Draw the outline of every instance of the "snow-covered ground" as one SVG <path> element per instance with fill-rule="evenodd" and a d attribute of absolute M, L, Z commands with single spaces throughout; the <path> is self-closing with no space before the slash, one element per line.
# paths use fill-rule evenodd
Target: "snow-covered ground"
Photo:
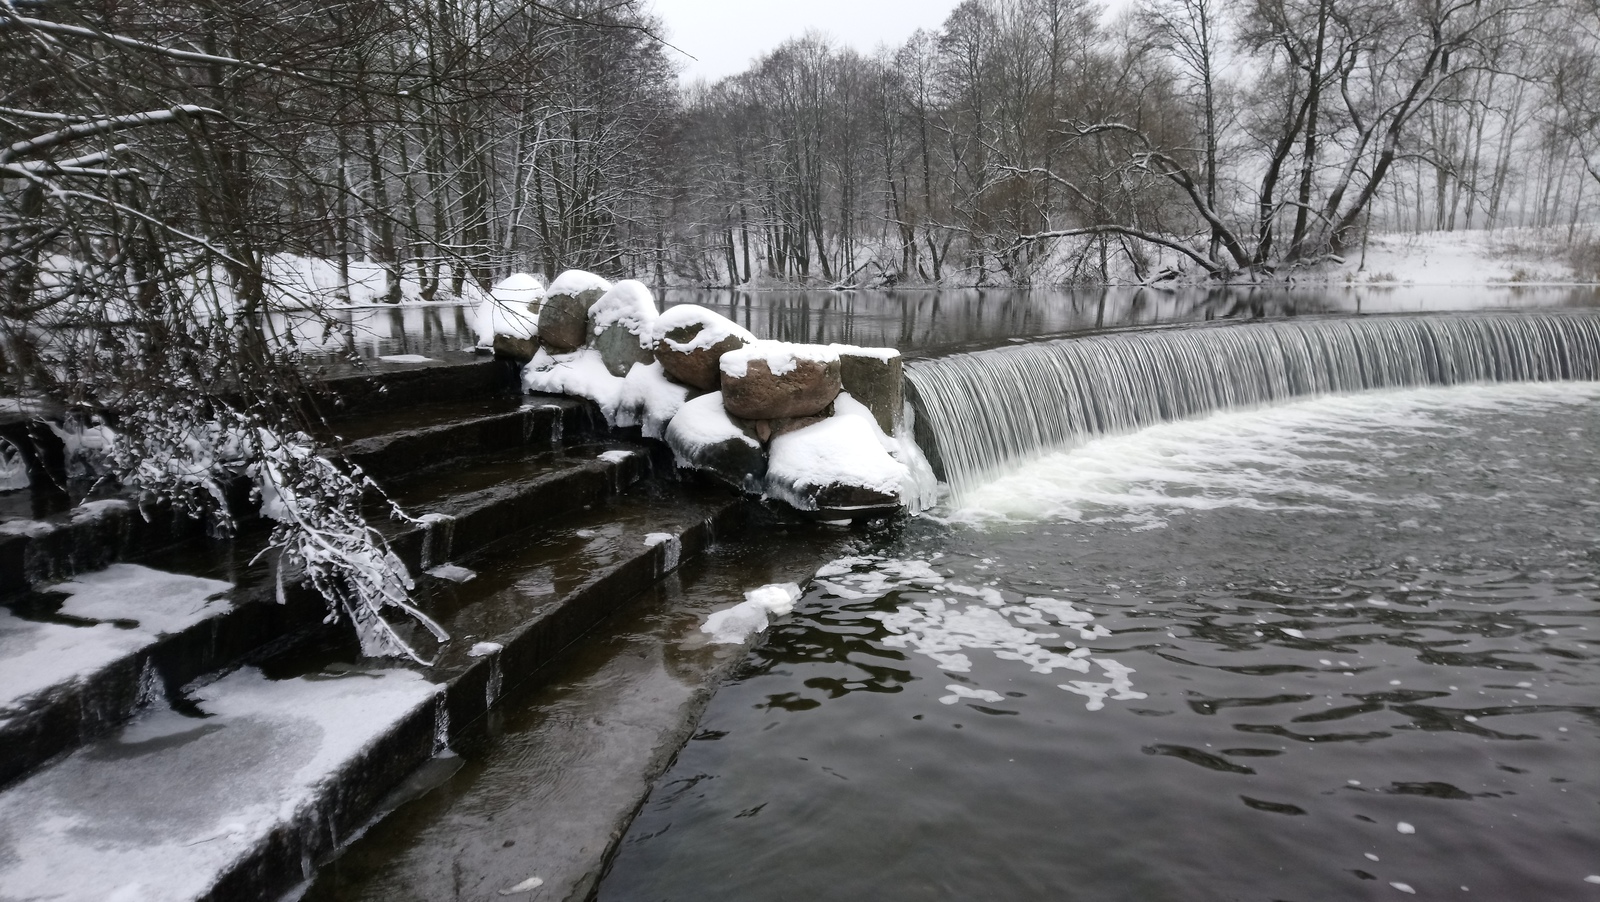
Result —
<path fill-rule="evenodd" d="M 1450 232 L 1372 234 L 1364 250 L 1358 245 L 1350 247 L 1345 263 L 1290 274 L 1296 281 L 1323 281 L 1334 283 L 1478 286 L 1493 285 L 1596 283 L 1598 274 L 1590 267 L 1578 265 L 1584 257 L 1583 249 L 1600 237 L 1595 227 L 1579 226 L 1569 241 L 1567 227 L 1543 229 L 1461 230 Z"/>

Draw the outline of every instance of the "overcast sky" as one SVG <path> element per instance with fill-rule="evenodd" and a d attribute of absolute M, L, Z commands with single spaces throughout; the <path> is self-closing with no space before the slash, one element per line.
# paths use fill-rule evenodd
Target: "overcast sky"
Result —
<path fill-rule="evenodd" d="M 655 13 L 665 21 L 668 41 L 698 59 L 688 59 L 668 49 L 669 55 L 685 63 L 684 80 L 703 77 L 710 81 L 745 70 L 752 59 L 769 51 L 788 38 L 801 36 L 809 28 L 828 33 L 836 42 L 870 53 L 877 44 L 899 45 L 917 28 L 936 29 L 960 0 L 652 0 Z"/>

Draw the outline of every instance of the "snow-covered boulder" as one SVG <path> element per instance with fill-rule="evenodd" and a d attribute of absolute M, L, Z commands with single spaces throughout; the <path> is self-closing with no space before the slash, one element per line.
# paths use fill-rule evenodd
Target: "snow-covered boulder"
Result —
<path fill-rule="evenodd" d="M 539 318 L 524 305 L 507 303 L 490 297 L 482 300 L 475 309 L 473 316 L 477 337 L 477 347 L 488 348 L 493 347 L 496 334 L 518 339 L 532 339 L 538 334 Z"/>
<path fill-rule="evenodd" d="M 601 354 L 607 368 L 613 375 L 626 376 L 635 363 L 649 364 L 655 361 L 653 329 L 658 314 L 653 294 L 644 284 L 635 280 L 623 280 L 615 284 L 588 309 L 588 318 L 592 335 L 590 342 Z"/>
<path fill-rule="evenodd" d="M 854 406 L 816 424 L 775 438 L 770 445 L 766 486 L 768 495 L 825 519 L 852 519 L 867 516 L 887 516 L 900 509 L 901 499 L 912 479 L 910 470 L 885 449 L 885 438 L 863 406 L 843 394 L 840 399 Z"/>
<path fill-rule="evenodd" d="M 531 361 L 539 349 L 539 343 L 537 335 L 531 338 L 524 338 L 497 332 L 492 339 L 492 349 L 495 357 L 512 361 L 520 365 L 524 365 Z"/>
<path fill-rule="evenodd" d="M 586 398 L 596 403 L 608 423 L 615 423 L 618 411 L 622 403 L 624 379 L 613 376 L 606 368 L 598 353 L 593 348 L 583 348 L 569 353 L 554 353 L 548 348 L 541 348 L 521 373 L 524 391 L 569 395 Z"/>
<path fill-rule="evenodd" d="M 543 343 L 559 351 L 571 351 L 583 345 L 590 335 L 588 318 L 589 308 L 612 288 L 610 282 L 594 274 L 579 270 L 568 270 L 556 278 L 550 286 L 539 318 L 540 336 Z"/>
<path fill-rule="evenodd" d="M 614 426 L 625 427 L 638 425 L 644 438 L 664 439 L 668 423 L 676 416 L 689 397 L 693 389 L 667 379 L 658 362 L 635 364 L 624 377 Z"/>
<path fill-rule="evenodd" d="M 668 376 L 681 383 L 707 391 L 718 391 L 720 387 L 719 361 L 724 354 L 757 340 L 753 335 L 727 318 L 700 306 L 686 304 L 670 308 L 657 318 L 653 332 L 655 352 Z"/>
<path fill-rule="evenodd" d="M 512 274 L 494 285 L 490 296 L 504 304 L 520 304 L 526 306 L 529 312 L 537 315 L 546 296 L 545 287 L 541 279 L 535 275 L 521 272 Z"/>
<path fill-rule="evenodd" d="M 903 361 L 899 351 L 891 348 L 866 348 L 838 344 L 830 346 L 839 354 L 841 388 L 870 410 L 883 432 L 889 435 L 897 434 L 902 423 L 904 406 L 903 383 Z"/>
<path fill-rule="evenodd" d="M 720 360 L 721 384 L 725 408 L 730 415 L 753 420 L 789 419 L 819 415 L 831 404 L 841 389 L 839 353 L 831 346 L 795 344 L 772 341 L 758 341 L 722 355 Z"/>
<path fill-rule="evenodd" d="M 680 467 L 704 472 L 738 489 L 758 492 L 767 470 L 767 459 L 759 442 L 749 436 L 729 419 L 724 411 L 720 392 L 713 392 L 692 399 L 683 404 L 666 429 L 666 440 Z"/>

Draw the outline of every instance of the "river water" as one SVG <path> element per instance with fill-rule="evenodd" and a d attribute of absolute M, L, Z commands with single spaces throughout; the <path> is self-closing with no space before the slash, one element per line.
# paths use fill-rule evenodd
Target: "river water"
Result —
<path fill-rule="evenodd" d="M 606 900 L 1056 899 L 1127 900 L 1451 898 L 1569 900 L 1600 895 L 1600 578 L 1599 385 L 1559 383 L 1411 389 L 1325 397 L 1145 428 L 1025 462 L 892 531 L 862 536 L 851 554 L 824 566 L 799 606 L 724 688 L 627 835 L 599 896 Z"/>
<path fill-rule="evenodd" d="M 1237 320 L 1336 313 L 1429 312 L 1470 309 L 1600 307 L 1600 288 L 1531 286 L 1476 289 L 1442 286 L 1180 289 L 1166 291 L 1128 288 L 1004 290 L 900 290 L 843 292 L 797 289 L 761 291 L 666 290 L 658 298 L 663 307 L 692 302 L 719 311 L 762 337 L 788 341 L 896 347 L 907 353 L 928 353 L 1010 340 L 1097 329 L 1231 319 Z M 306 313 L 284 313 L 274 317 L 273 328 L 312 355 L 366 358 L 397 355 L 420 355 L 470 348 L 476 343 L 475 310 L 456 304 L 356 307 L 331 312 L 328 319 Z"/>

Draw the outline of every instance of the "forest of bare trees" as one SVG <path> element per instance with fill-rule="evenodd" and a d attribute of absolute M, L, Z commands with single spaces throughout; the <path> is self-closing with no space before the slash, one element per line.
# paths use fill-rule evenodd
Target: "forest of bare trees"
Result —
<path fill-rule="evenodd" d="M 1081 0 L 966 0 L 936 32 L 919 31 L 904 44 L 864 55 L 814 35 L 788 42 L 738 76 L 688 90 L 683 107 L 683 180 L 698 203 L 676 216 L 694 278 L 737 284 L 759 279 L 853 281 L 858 267 L 899 280 L 972 284 L 1095 282 L 1122 273 L 1148 279 L 1159 264 L 1217 276 L 1261 275 L 1350 253 L 1370 232 L 1569 225 L 1588 218 L 1595 174 L 1597 10 L 1593 0 L 1144 0 L 1108 21 L 1098 6 Z"/>
<path fill-rule="evenodd" d="M 153 266 L 219 267 L 245 304 L 260 296 L 270 256 L 285 253 L 380 264 L 394 301 L 403 279 L 416 280 L 422 297 L 444 299 L 518 269 L 552 274 L 573 266 L 636 274 L 662 284 L 861 283 L 1023 284 L 1103 281 L 1115 272 L 1148 279 L 1161 266 L 1220 276 L 1256 275 L 1349 253 L 1369 232 L 1571 224 L 1588 217 L 1600 137 L 1597 0 L 1143 0 L 1112 16 L 1088 0 L 966 0 L 936 29 L 866 55 L 812 33 L 780 45 L 734 77 L 679 88 L 668 30 L 637 0 L 381 0 L 141 3 L 4 0 L 0 4 L 0 145 L 0 238 L 8 316 L 87 280 L 142 283 Z M 77 261 L 72 280 L 48 271 L 62 253 Z"/>

